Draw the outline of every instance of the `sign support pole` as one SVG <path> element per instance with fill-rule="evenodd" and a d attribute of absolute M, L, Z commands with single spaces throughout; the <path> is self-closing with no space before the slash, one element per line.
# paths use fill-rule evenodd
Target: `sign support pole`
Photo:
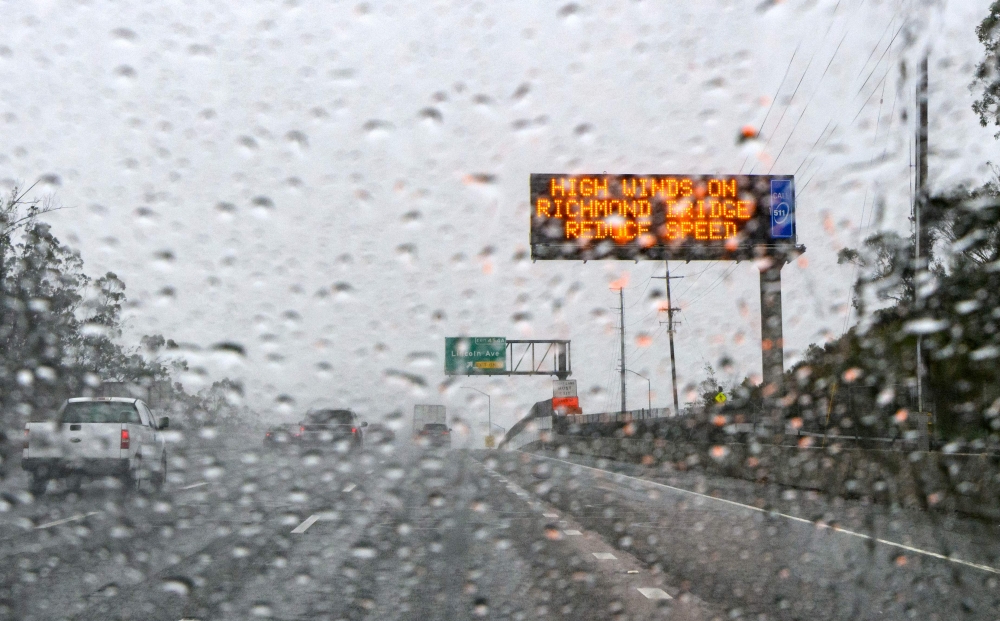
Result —
<path fill-rule="evenodd" d="M 767 267 L 760 267 L 760 288 L 763 392 L 766 399 L 776 399 L 783 396 L 783 344 L 781 290 L 781 270 L 786 260 L 782 255 L 771 259 Z"/>

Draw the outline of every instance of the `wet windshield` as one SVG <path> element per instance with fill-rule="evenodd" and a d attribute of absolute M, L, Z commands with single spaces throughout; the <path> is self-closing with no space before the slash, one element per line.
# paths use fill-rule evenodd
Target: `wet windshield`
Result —
<path fill-rule="evenodd" d="M 723 620 L 999 619 L 1000 603 L 1000 1 L 986 0 L 462 0 L 263 0 L 259 2 L 0 0 L 0 621 L 113 619 L 188 620 L 678 619 Z"/>

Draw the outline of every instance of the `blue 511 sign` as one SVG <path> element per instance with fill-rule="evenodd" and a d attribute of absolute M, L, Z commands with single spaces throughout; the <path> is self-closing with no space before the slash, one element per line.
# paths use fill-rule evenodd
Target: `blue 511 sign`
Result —
<path fill-rule="evenodd" d="M 795 233 L 795 214 L 794 185 L 792 179 L 772 179 L 770 183 L 771 239 L 793 238 Z"/>

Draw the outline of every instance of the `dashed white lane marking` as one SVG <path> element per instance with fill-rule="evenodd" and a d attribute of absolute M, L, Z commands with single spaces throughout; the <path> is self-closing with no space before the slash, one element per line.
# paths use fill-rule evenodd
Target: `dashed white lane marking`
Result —
<path fill-rule="evenodd" d="M 181 487 L 180 489 L 183 490 L 187 490 L 207 485 L 210 483 L 208 482 L 203 481 L 203 482 L 196 483 Z"/>
<path fill-rule="evenodd" d="M 972 568 L 1000 575 L 1000 569 L 951 557 L 938 553 L 852 531 L 838 526 L 817 522 L 791 515 L 771 511 L 757 507 L 680 488 L 665 484 L 618 473 L 611 472 L 555 458 L 539 456 L 545 459 L 562 463 L 572 467 L 577 467 L 597 472 L 602 475 L 632 480 L 642 484 L 666 489 L 758 512 L 782 517 L 792 521 L 810 525 L 818 529 L 828 529 L 834 532 L 858 538 L 961 565 Z"/>
<path fill-rule="evenodd" d="M 84 519 L 87 517 L 101 513 L 100 512 L 93 512 L 89 512 L 85 514 L 81 514 L 47 523 L 36 526 L 35 529 L 44 529 L 63 524 Z"/>
<path fill-rule="evenodd" d="M 616 560 L 617 558 L 612 553 L 602 552 L 594 552 L 593 555 L 595 557 L 599 560 Z"/>
<path fill-rule="evenodd" d="M 563 530 L 564 534 L 568 536 L 578 536 L 582 535 L 582 532 L 578 530 Z"/>
<path fill-rule="evenodd" d="M 559 517 L 559 514 L 555 513 L 543 513 L 543 516 L 549 518 L 555 518 Z"/>
<path fill-rule="evenodd" d="M 357 487 L 356 484 L 352 483 L 344 487 L 342 491 L 345 493 L 348 493 L 352 491 Z"/>
<path fill-rule="evenodd" d="M 667 593 L 660 588 L 650 587 L 637 587 L 637 589 L 642 595 L 648 599 L 657 600 L 667 600 L 674 599 Z"/>
<path fill-rule="evenodd" d="M 290 532 L 294 534 L 299 534 L 304 533 L 319 519 L 320 515 L 312 515 L 309 517 L 298 526 Z"/>

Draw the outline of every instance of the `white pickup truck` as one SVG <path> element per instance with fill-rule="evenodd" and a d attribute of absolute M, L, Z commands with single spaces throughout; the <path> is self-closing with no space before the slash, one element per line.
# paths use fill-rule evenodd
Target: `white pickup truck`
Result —
<path fill-rule="evenodd" d="M 164 417 L 157 421 L 145 403 L 138 398 L 69 398 L 54 417 L 41 417 L 26 423 L 21 467 L 31 474 L 30 491 L 36 496 L 43 494 L 50 479 L 66 478 L 72 487 L 78 487 L 84 477 L 114 476 L 121 479 L 125 489 L 136 489 L 147 479 L 159 490 L 166 480 L 167 456 L 164 437 L 160 430 L 167 428 L 170 419 Z"/>

